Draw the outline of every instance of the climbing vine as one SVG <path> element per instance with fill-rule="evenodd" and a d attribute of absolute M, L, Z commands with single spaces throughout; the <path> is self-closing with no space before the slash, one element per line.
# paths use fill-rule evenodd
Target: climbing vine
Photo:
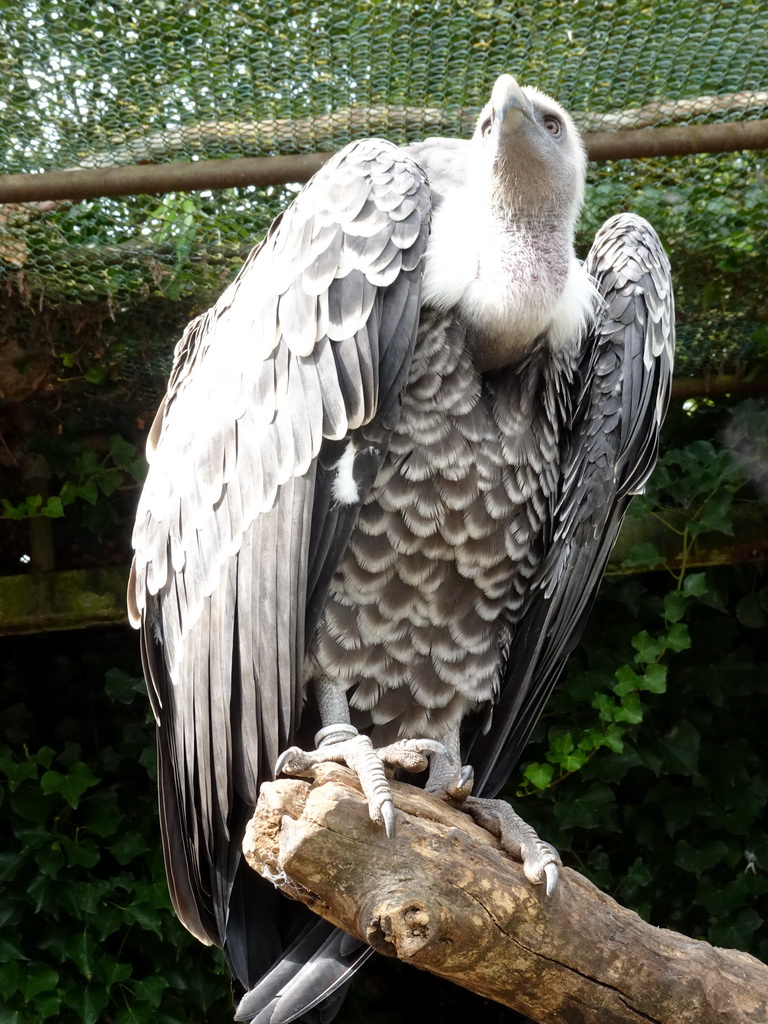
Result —
<path fill-rule="evenodd" d="M 43 456 L 46 475 L 61 481 L 56 494 L 45 496 L 39 493 L 28 494 L 16 503 L 5 497 L 0 498 L 1 518 L 18 521 L 40 516 L 52 519 L 64 518 L 68 506 L 85 503 L 78 511 L 79 524 L 99 536 L 106 526 L 118 522 L 118 516 L 110 499 L 120 487 L 143 481 L 146 470 L 145 460 L 138 455 L 136 447 L 119 435 L 110 436 L 105 454 L 58 437 L 49 438 L 39 434 L 29 440 L 27 452 Z"/>

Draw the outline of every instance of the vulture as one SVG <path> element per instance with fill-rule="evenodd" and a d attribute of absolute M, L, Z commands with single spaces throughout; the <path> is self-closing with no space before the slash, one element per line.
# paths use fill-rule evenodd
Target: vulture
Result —
<path fill-rule="evenodd" d="M 351 976 L 370 951 L 255 875 L 244 862 L 240 844 L 264 780 L 326 760 L 343 761 L 359 775 L 373 820 L 391 835 L 395 822 L 386 769 L 428 772 L 427 788 L 460 801 L 522 860 L 528 879 L 549 892 L 557 880 L 558 856 L 496 795 L 506 780 L 579 637 L 629 500 L 642 489 L 654 465 L 673 371 L 673 305 L 669 265 L 657 235 L 645 220 L 624 212 L 603 224 L 583 265 L 574 255 L 574 229 L 584 195 L 586 155 L 573 119 L 550 97 L 503 74 L 497 81 L 470 140 L 434 138 L 403 148 L 377 138 L 351 143 L 330 159 L 275 221 L 214 307 L 190 323 L 177 345 L 170 381 L 148 438 L 149 470 L 137 513 L 129 594 L 130 620 L 140 629 L 143 664 L 157 727 L 160 818 L 170 894 L 179 918 L 199 940 L 222 947 L 237 989 L 236 1020 L 262 1024 L 332 1020 Z"/>

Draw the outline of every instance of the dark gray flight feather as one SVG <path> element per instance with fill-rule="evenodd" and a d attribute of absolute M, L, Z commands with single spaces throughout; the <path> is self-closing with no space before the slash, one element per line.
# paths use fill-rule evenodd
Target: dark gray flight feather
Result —
<path fill-rule="evenodd" d="M 152 705 L 158 721 L 162 832 L 172 900 L 181 920 L 199 939 L 223 946 L 235 974 L 247 991 L 281 954 L 296 913 L 282 912 L 288 929 L 268 924 L 273 891 L 242 864 L 239 837 L 279 753 L 293 741 L 302 714 L 306 605 L 319 604 L 354 520 L 354 506 L 340 510 L 333 495 L 333 467 L 344 449 L 330 441 L 367 428 L 385 436 L 404 385 L 418 324 L 420 282 L 417 263 L 425 248 L 429 224 L 429 194 L 423 171 L 389 144 L 378 140 L 354 144 L 330 161 L 250 256 L 239 276 L 211 310 L 190 325 L 178 345 L 169 388 L 151 431 L 150 470 L 137 515 L 129 599 L 132 618 L 142 624 L 142 649 Z M 371 223 L 392 235 L 394 247 L 407 264 L 386 287 L 368 285 L 367 253 L 345 250 L 347 236 L 369 235 Z M 287 299 L 310 276 L 326 278 L 321 313 L 296 318 Z M 233 892 L 248 890 L 247 913 L 233 904 Z M 393 219 L 401 204 L 409 205 L 406 218 Z M 395 180 L 400 187 L 400 205 L 392 198 Z"/>
<path fill-rule="evenodd" d="M 161 823 L 170 891 L 179 917 L 197 938 L 221 946 L 243 995 L 236 1018 L 266 1024 L 331 1020 L 350 976 L 370 952 L 284 897 L 244 865 L 240 849 L 243 830 L 279 754 L 293 743 L 309 748 L 319 721 L 311 684 L 321 674 L 347 688 L 354 721 L 379 743 L 404 735 L 442 739 L 461 729 L 482 796 L 502 786 L 581 632 L 626 506 L 652 470 L 671 379 L 673 320 L 669 266 L 651 226 L 631 214 L 613 218 L 599 232 L 584 270 L 573 255 L 573 230 L 583 194 L 585 155 L 570 117 L 551 99 L 502 75 L 470 141 L 435 139 L 401 149 L 377 139 L 354 143 L 331 159 L 277 220 L 215 307 L 190 325 L 177 346 L 169 387 L 149 436 L 150 469 L 137 516 L 129 599 L 132 621 L 142 629 L 142 653 L 158 734 Z"/>

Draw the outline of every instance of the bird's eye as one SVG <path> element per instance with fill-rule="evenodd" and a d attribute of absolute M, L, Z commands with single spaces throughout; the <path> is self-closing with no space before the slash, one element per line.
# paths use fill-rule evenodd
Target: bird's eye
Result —
<path fill-rule="evenodd" d="M 555 116 L 545 116 L 543 119 L 543 126 L 548 132 L 554 136 L 560 135 L 561 130 L 561 123 Z"/>
<path fill-rule="evenodd" d="M 484 120 L 481 125 L 481 133 L 483 137 L 487 137 L 491 134 L 492 120 L 490 116 Z"/>

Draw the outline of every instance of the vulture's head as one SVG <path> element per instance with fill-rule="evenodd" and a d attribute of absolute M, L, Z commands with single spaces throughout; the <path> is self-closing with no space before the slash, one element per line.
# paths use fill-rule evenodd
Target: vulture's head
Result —
<path fill-rule="evenodd" d="M 492 176 L 490 184 L 497 215 L 517 222 L 533 220 L 532 226 L 544 223 L 574 226 L 583 202 L 586 168 L 586 153 L 578 131 L 571 118 L 557 102 L 534 87 L 521 87 L 511 75 L 504 74 L 496 82 L 489 102 L 480 114 L 473 138 L 475 173 Z"/>
<path fill-rule="evenodd" d="M 545 334 L 555 348 L 579 338 L 595 307 L 595 292 L 573 249 L 574 230 L 584 196 L 586 154 L 574 122 L 559 104 L 533 87 L 521 88 L 511 75 L 500 76 L 454 173 L 454 183 L 435 205 L 423 279 L 423 300 L 438 309 L 458 308 L 470 340 L 477 369 L 484 371 L 508 365 L 530 350 L 531 345 Z M 456 159 L 453 147 L 448 154 Z"/>

